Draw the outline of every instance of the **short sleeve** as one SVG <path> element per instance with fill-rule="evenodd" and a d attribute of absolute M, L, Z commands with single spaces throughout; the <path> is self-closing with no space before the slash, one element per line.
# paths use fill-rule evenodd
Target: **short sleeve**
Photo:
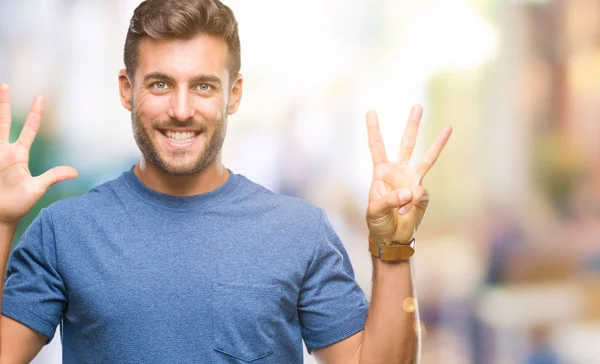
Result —
<path fill-rule="evenodd" d="M 309 264 L 300 293 L 298 304 L 298 309 L 301 326 L 302 335 L 309 353 L 314 349 L 327 346 L 342 340 L 364 329 L 368 308 L 368 303 L 364 293 L 355 280 L 354 273 L 349 257 L 341 241 L 333 229 L 324 212 L 322 212 L 318 241 L 312 260 Z"/>
<path fill-rule="evenodd" d="M 26 231 L 11 254 L 8 265 L 2 300 L 2 314 L 15 320 L 48 337 L 50 343 L 67 305 L 67 296 L 63 281 L 57 270 L 54 235 L 52 223 L 49 214 L 46 210 L 42 210 Z"/>

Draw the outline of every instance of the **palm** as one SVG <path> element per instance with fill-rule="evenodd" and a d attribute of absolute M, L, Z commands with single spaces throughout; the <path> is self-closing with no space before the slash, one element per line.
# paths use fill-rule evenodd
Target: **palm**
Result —
<path fill-rule="evenodd" d="M 422 162 L 415 169 L 408 166 L 414 148 L 422 112 L 421 107 L 414 107 L 411 114 L 402 142 L 399 156 L 397 162 L 388 161 L 379 128 L 377 117 L 374 112 L 370 112 L 367 117 L 370 147 L 374 165 L 372 182 L 369 194 L 369 204 L 367 212 L 367 221 L 371 238 L 376 241 L 407 243 L 412 239 L 424 216 L 429 200 L 428 196 L 421 183 L 423 178 L 435 162 L 453 130 L 448 126 L 444 128 L 434 143 L 425 154 Z M 409 192 L 407 200 L 402 200 L 397 194 L 401 191 Z"/>
<path fill-rule="evenodd" d="M 373 179 L 369 194 L 369 202 L 377 200 L 392 193 L 393 191 L 404 188 L 411 190 L 419 185 L 418 177 L 409 169 L 405 166 L 390 162 L 386 162 L 375 167 Z M 413 238 L 404 232 L 407 225 L 417 225 L 415 219 L 414 208 L 407 214 L 401 216 L 393 209 L 387 209 L 387 211 L 378 214 L 374 214 L 367 220 L 370 230 L 376 230 L 378 233 L 371 233 L 372 238 L 377 239 L 386 236 L 388 241 L 409 241 Z"/>
<path fill-rule="evenodd" d="M 0 192 L 0 216 L 4 216 L 8 220 L 13 220 L 25 215 L 31 209 L 35 203 L 41 196 L 34 188 L 33 178 L 29 172 L 27 160 L 27 153 L 23 154 L 23 148 L 13 145 L 0 146 Z"/>
<path fill-rule="evenodd" d="M 15 143 L 9 144 L 8 137 L 10 133 L 11 120 L 10 93 L 7 85 L 0 85 L 0 223 L 14 223 L 19 221 L 34 205 L 51 185 L 64 180 L 77 177 L 77 172 L 71 167 L 56 167 L 37 177 L 31 176 L 28 166 L 30 148 L 39 127 L 44 104 L 43 98 L 38 97 L 34 100 L 31 111 L 25 123 L 19 139 Z"/>

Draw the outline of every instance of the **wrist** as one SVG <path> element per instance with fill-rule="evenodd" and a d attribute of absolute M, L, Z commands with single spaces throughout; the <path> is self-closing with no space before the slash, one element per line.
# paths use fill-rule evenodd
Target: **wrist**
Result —
<path fill-rule="evenodd" d="M 407 261 L 414 253 L 415 241 L 414 237 L 409 243 L 400 244 L 402 243 L 377 242 L 368 237 L 369 247 L 369 251 L 372 256 L 384 262 L 392 262 Z"/>
<path fill-rule="evenodd" d="M 4 236 L 4 234 L 14 234 L 16 231 L 18 227 L 19 222 L 18 221 L 16 222 L 0 222 L 0 236 Z"/>
<path fill-rule="evenodd" d="M 390 240 L 369 234 L 368 237 L 368 241 L 372 241 L 378 243 L 378 244 L 399 245 L 409 245 L 413 243 L 415 239 L 415 234 L 409 235 L 407 235 L 401 239 L 394 240 Z"/>

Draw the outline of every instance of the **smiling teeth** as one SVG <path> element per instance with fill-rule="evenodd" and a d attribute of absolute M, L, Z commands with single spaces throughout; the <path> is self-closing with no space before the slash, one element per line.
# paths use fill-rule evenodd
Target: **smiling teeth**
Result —
<path fill-rule="evenodd" d="M 168 138 L 178 142 L 188 142 L 194 139 L 195 135 L 195 133 L 191 132 L 178 132 L 166 131 L 166 133 L 165 133 Z"/>

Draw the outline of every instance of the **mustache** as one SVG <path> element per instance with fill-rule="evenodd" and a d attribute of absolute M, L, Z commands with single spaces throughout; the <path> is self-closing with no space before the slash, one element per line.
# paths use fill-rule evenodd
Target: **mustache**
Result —
<path fill-rule="evenodd" d="M 183 122 L 178 120 L 172 119 L 162 121 L 155 121 L 153 125 L 155 129 L 191 129 L 195 130 L 199 132 L 204 132 L 207 128 L 205 124 L 200 123 L 196 122 L 192 119 L 189 119 Z"/>

